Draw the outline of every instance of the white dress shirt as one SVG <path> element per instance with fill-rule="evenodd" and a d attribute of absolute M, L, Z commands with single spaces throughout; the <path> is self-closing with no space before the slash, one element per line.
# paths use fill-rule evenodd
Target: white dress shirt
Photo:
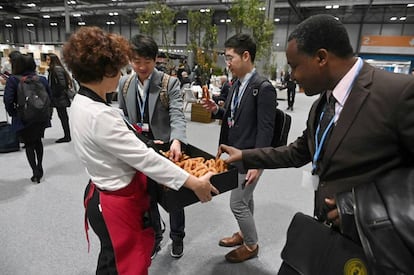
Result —
<path fill-rule="evenodd" d="M 87 173 L 98 188 L 111 191 L 120 189 L 128 185 L 134 176 L 137 170 L 143 173 L 157 182 L 175 190 L 179 189 L 184 183 L 189 176 L 187 172 L 177 166 L 172 162 L 159 154 L 139 140 L 132 131 L 127 128 L 120 110 L 107 105 L 101 102 L 95 101 L 85 96 L 78 94 L 74 99 L 71 106 L 70 118 L 70 122 L 73 144 L 76 152 L 86 169 Z"/>

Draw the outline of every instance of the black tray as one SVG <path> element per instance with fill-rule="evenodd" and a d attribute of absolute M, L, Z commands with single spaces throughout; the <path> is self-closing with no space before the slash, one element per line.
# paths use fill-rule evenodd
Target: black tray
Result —
<path fill-rule="evenodd" d="M 168 188 L 161 184 L 157 184 L 157 189 L 158 203 L 168 212 L 176 211 L 194 203 L 200 201 L 193 191 L 184 187 L 181 188 L 177 191 Z M 220 173 L 212 176 L 210 180 L 213 185 L 219 190 L 220 194 L 238 187 L 238 172 L 236 167 L 227 164 L 228 168 L 227 172 Z M 203 157 L 207 160 L 208 159 L 214 158 L 214 156 L 198 148 L 189 144 L 184 148 L 184 152 L 191 157 Z M 154 146 L 154 150 L 159 150 L 160 146 Z"/>
<path fill-rule="evenodd" d="M 161 184 L 156 184 L 158 203 L 168 212 L 179 210 L 187 206 L 200 201 L 193 191 L 184 187 L 180 188 L 178 191 L 170 189 Z M 223 193 L 238 187 L 238 172 L 237 168 L 231 165 L 227 165 L 228 171 L 214 175 L 210 178 L 210 182 L 217 188 L 220 193 L 219 194 Z M 183 147 L 184 152 L 191 157 L 203 157 L 207 160 L 216 157 L 190 144 L 188 144 Z M 146 137 L 138 133 L 127 123 L 128 127 L 136 134 L 139 139 L 161 154 L 161 150 L 166 151 L 170 150 L 168 144 L 154 144 L 154 142 Z M 217 194 L 213 194 L 214 197 Z"/>

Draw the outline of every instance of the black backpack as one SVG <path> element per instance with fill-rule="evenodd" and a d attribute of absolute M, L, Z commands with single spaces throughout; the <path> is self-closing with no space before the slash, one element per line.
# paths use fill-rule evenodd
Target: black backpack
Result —
<path fill-rule="evenodd" d="M 291 125 L 291 116 L 287 114 L 280 109 L 276 108 L 275 121 L 273 137 L 271 144 L 272 147 L 277 147 L 287 145 L 287 140 Z M 261 85 L 265 82 L 269 82 L 268 79 L 262 76 L 258 76 L 255 81 L 249 84 L 253 86 L 253 93 L 256 97 L 260 89 Z"/>
<path fill-rule="evenodd" d="M 17 114 L 20 119 L 26 124 L 33 123 L 44 122 L 48 121 L 51 117 L 52 110 L 50 98 L 45 86 L 40 80 L 40 77 L 36 75 L 32 76 L 24 76 L 22 77 L 18 76 L 19 82 L 17 89 Z"/>

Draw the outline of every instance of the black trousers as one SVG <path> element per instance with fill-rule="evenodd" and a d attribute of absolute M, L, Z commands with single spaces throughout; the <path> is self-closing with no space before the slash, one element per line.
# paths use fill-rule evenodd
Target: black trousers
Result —
<path fill-rule="evenodd" d="M 61 122 L 64 133 L 64 137 L 69 138 L 71 137 L 70 133 L 69 120 L 66 107 L 56 107 L 57 113 L 59 118 Z"/>
<path fill-rule="evenodd" d="M 161 224 L 161 219 L 158 206 L 157 199 L 157 195 L 156 184 L 159 184 L 148 178 L 148 191 L 150 195 L 151 199 L 150 204 L 150 210 L 153 228 L 155 232 L 155 244 L 158 245 L 160 244 L 163 238 L 163 230 Z M 174 241 L 182 241 L 185 236 L 185 216 L 184 209 L 183 209 L 169 213 L 170 219 L 170 238 Z"/>
<path fill-rule="evenodd" d="M 288 87 L 287 92 L 287 97 L 288 103 L 288 107 L 293 107 L 295 99 L 295 95 L 296 91 L 295 89 L 289 89 Z"/>

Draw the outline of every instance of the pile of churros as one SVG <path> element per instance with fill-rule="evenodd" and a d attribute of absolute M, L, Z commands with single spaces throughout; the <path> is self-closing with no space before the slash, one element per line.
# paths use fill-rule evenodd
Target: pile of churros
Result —
<path fill-rule="evenodd" d="M 182 154 L 182 156 L 180 160 L 174 163 L 194 176 L 199 177 L 204 175 L 210 171 L 214 173 L 221 173 L 227 171 L 227 166 L 225 162 L 220 158 L 216 159 L 212 158 L 207 160 L 203 157 L 194 157 L 192 158 L 186 154 Z M 170 151 L 163 152 L 165 151 L 160 150 L 160 153 L 164 155 L 165 157 L 169 158 Z"/>

